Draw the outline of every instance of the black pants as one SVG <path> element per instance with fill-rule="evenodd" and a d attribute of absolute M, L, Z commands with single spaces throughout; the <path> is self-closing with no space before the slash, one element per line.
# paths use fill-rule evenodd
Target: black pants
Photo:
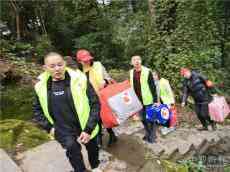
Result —
<path fill-rule="evenodd" d="M 157 126 L 156 122 L 151 122 L 146 119 L 146 111 L 144 106 L 142 111 L 140 111 L 140 114 L 141 120 L 145 130 L 145 137 L 148 139 L 146 140 L 153 141 L 156 139 L 156 130 Z"/>
<path fill-rule="evenodd" d="M 208 103 L 196 103 L 195 106 L 195 111 L 197 115 L 198 118 L 203 126 L 203 127 L 207 128 L 210 123 L 211 125 L 214 121 L 211 120 L 209 114 Z"/>
<path fill-rule="evenodd" d="M 98 124 L 99 126 L 99 131 L 98 136 L 101 137 L 102 137 L 103 133 L 102 132 L 102 123 L 101 118 Z M 115 134 L 112 128 L 106 128 L 106 129 L 110 136 L 115 135 Z"/>
<path fill-rule="evenodd" d="M 66 149 L 66 156 L 68 157 L 69 161 L 72 166 L 74 170 L 74 172 L 85 172 L 86 168 L 84 164 L 83 159 L 81 152 L 81 146 L 77 141 L 77 137 L 75 136 L 70 135 L 68 136 L 59 136 L 56 134 L 55 133 L 55 137 L 57 141 L 61 144 L 64 149 Z M 99 159 L 98 161 L 99 155 L 99 149 L 97 143 L 96 137 L 92 138 L 87 144 L 85 144 L 88 154 L 89 161 L 92 168 L 96 168 L 99 164 Z"/>

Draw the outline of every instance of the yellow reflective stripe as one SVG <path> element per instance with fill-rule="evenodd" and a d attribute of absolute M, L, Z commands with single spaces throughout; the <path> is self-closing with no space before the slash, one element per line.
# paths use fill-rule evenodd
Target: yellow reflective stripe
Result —
<path fill-rule="evenodd" d="M 84 130 L 86 126 L 89 117 L 90 109 L 88 100 L 86 92 L 87 87 L 87 83 L 86 76 L 81 72 L 77 70 L 76 72 L 68 68 L 66 68 L 71 77 L 70 86 L 71 86 L 71 90 L 73 97 L 74 104 L 78 115 L 79 120 L 82 130 Z M 35 89 L 37 94 L 39 98 L 39 100 L 45 116 L 52 125 L 53 121 L 50 115 L 48 110 L 47 89 L 47 84 L 48 78 L 46 74 L 42 74 L 41 76 L 40 74 L 40 81 L 35 85 Z M 91 135 L 91 138 L 95 137 L 99 130 L 98 124 L 93 131 Z"/>
<path fill-rule="evenodd" d="M 149 87 L 148 81 L 148 77 L 150 73 L 150 69 L 146 68 L 147 67 L 142 66 L 141 79 L 141 88 L 143 103 L 144 105 L 148 105 L 153 103 L 153 99 L 151 91 Z"/>
<path fill-rule="evenodd" d="M 159 82 L 160 91 L 160 95 L 161 99 L 162 100 L 164 104 L 173 104 L 175 103 L 174 96 L 174 95 L 170 86 L 168 80 L 167 80 L 163 78 L 161 78 Z"/>
<path fill-rule="evenodd" d="M 104 79 L 103 76 L 102 64 L 99 62 L 94 62 L 93 64 L 93 68 L 96 72 L 97 75 L 96 76 L 97 81 L 101 83 L 101 81 L 102 83 Z"/>
<path fill-rule="evenodd" d="M 146 67 L 142 66 L 141 69 L 140 83 L 141 85 L 141 92 L 143 103 L 144 105 L 148 105 L 153 103 L 153 99 L 152 94 L 149 87 L 148 80 L 148 76 L 150 71 L 151 70 Z M 134 70 L 132 70 L 134 69 L 130 70 L 130 83 L 133 88 L 133 76 Z"/>
<path fill-rule="evenodd" d="M 49 114 L 48 108 L 47 91 L 47 82 L 43 81 L 39 81 L 35 86 L 35 89 L 36 93 L 38 96 L 40 103 L 41 106 L 44 114 L 45 116 L 52 125 L 54 123 L 53 120 Z"/>

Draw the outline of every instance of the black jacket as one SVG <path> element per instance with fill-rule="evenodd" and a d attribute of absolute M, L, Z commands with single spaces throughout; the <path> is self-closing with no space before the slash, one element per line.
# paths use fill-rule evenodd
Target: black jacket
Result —
<path fill-rule="evenodd" d="M 90 110 L 89 118 L 85 129 L 83 130 L 91 135 L 91 131 L 92 132 L 99 120 L 100 105 L 99 104 L 98 98 L 93 88 L 89 82 L 87 82 L 87 94 L 89 102 Z M 33 105 L 33 112 L 34 114 L 33 121 L 39 124 L 41 127 L 49 132 L 50 130 L 53 126 L 52 125 L 47 119 L 44 115 L 43 111 L 42 109 L 37 95 L 36 94 L 35 99 Z M 77 117 L 77 113 L 75 108 L 74 105 L 71 91 L 70 90 L 70 77 L 68 73 L 66 71 L 65 76 L 65 81 L 66 89 L 68 93 L 68 99 L 70 102 L 76 114 L 76 118 Z M 51 108 L 49 105 L 51 104 L 50 102 L 49 93 L 51 90 L 51 82 L 52 84 L 51 76 L 48 81 L 47 92 L 48 90 L 48 97 L 47 95 L 48 100 L 48 108 L 51 118 L 52 116 Z M 79 119 L 77 119 L 78 121 L 79 123 Z"/>
<path fill-rule="evenodd" d="M 191 76 L 189 79 L 185 79 L 183 82 L 183 91 L 182 102 L 186 102 L 189 95 L 191 95 L 196 103 L 201 103 L 210 102 L 212 98 L 211 97 L 209 94 L 208 90 L 206 86 L 206 84 L 207 78 L 204 76 L 194 71 L 192 71 Z"/>

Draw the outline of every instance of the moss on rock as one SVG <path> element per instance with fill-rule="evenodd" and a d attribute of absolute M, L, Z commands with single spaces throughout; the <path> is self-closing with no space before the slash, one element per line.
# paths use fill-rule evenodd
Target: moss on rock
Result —
<path fill-rule="evenodd" d="M 49 135 L 44 131 L 36 127 L 34 123 L 13 119 L 7 119 L 9 120 L 4 120 L 0 121 L 0 148 L 2 148 L 9 152 L 14 152 L 20 147 L 20 151 L 24 151 L 28 149 L 39 145 L 50 140 Z"/>
<path fill-rule="evenodd" d="M 183 164 L 179 164 L 165 160 L 162 160 L 162 166 L 164 167 L 165 171 L 170 172 L 189 172 L 188 166 Z"/>

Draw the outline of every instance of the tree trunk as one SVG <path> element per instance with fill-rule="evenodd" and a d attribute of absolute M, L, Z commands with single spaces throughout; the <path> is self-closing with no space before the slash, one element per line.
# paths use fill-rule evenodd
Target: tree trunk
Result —
<path fill-rule="evenodd" d="M 40 20 L 43 34 L 47 35 L 47 32 L 45 24 L 44 17 L 43 17 L 41 8 L 39 8 L 38 11 L 39 20 Z"/>
<path fill-rule="evenodd" d="M 17 36 L 17 40 L 21 40 L 21 36 L 20 25 L 20 16 L 18 12 L 16 14 L 16 22 Z"/>
<path fill-rule="evenodd" d="M 16 28 L 17 36 L 17 40 L 21 40 L 21 36 L 20 23 L 20 14 L 19 9 L 16 3 L 17 2 L 15 2 L 12 0 L 10 1 L 15 13 L 16 19 Z"/>
<path fill-rule="evenodd" d="M 155 23 L 156 19 L 155 21 L 156 15 L 156 7 L 155 0 L 148 0 L 149 11 L 150 15 L 151 24 Z"/>

